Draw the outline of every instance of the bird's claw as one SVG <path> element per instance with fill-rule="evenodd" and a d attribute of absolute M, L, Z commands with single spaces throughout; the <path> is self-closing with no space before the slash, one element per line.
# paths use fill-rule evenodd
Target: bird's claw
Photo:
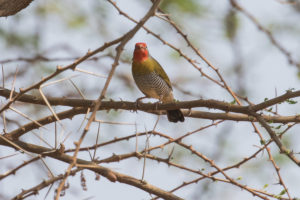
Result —
<path fill-rule="evenodd" d="M 137 99 L 135 103 L 135 109 L 136 113 L 139 107 L 139 103 L 140 103 L 142 99 L 146 98 L 148 97 L 141 97 Z"/>

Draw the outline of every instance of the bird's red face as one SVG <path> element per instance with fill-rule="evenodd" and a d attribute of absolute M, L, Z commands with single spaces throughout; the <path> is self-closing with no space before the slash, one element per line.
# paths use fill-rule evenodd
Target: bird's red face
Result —
<path fill-rule="evenodd" d="M 136 43 L 135 46 L 134 54 L 133 59 L 135 61 L 139 61 L 139 62 L 143 61 L 148 58 L 149 55 L 146 43 Z"/>

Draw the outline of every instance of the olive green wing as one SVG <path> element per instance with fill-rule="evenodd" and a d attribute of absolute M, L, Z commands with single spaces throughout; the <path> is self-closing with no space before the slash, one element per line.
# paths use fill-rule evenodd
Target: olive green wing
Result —
<path fill-rule="evenodd" d="M 169 78 L 164 70 L 161 66 L 155 59 L 151 57 L 153 65 L 154 65 L 154 72 L 160 76 L 167 84 L 170 88 L 171 90 L 172 88 L 172 86 Z"/>

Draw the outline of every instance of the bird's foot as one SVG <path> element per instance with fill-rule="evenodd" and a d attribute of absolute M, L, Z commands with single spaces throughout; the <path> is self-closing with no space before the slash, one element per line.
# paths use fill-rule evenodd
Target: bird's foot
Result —
<path fill-rule="evenodd" d="M 155 110 L 158 110 L 158 105 L 163 102 L 160 100 L 156 102 L 155 103 Z"/>
<path fill-rule="evenodd" d="M 139 103 L 140 103 L 142 99 L 149 98 L 145 96 L 146 97 L 141 97 L 137 99 L 136 98 L 135 107 L 135 111 L 137 111 L 139 107 Z"/>

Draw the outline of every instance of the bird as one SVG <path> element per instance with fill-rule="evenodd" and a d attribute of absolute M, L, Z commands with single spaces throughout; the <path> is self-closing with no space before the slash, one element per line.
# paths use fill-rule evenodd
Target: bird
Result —
<path fill-rule="evenodd" d="M 149 53 L 147 46 L 147 43 L 139 42 L 135 44 L 132 62 L 132 72 L 133 78 L 136 84 L 140 90 L 146 97 L 138 98 L 137 102 L 144 98 L 154 98 L 159 100 L 159 102 L 167 103 L 174 102 L 175 100 L 173 95 L 173 91 L 171 83 L 169 78 L 164 70 L 161 66 Z M 176 109 L 172 110 L 167 110 L 167 116 L 169 121 L 175 123 L 179 121 L 183 123 L 185 119 L 183 114 L 180 109 Z"/>

